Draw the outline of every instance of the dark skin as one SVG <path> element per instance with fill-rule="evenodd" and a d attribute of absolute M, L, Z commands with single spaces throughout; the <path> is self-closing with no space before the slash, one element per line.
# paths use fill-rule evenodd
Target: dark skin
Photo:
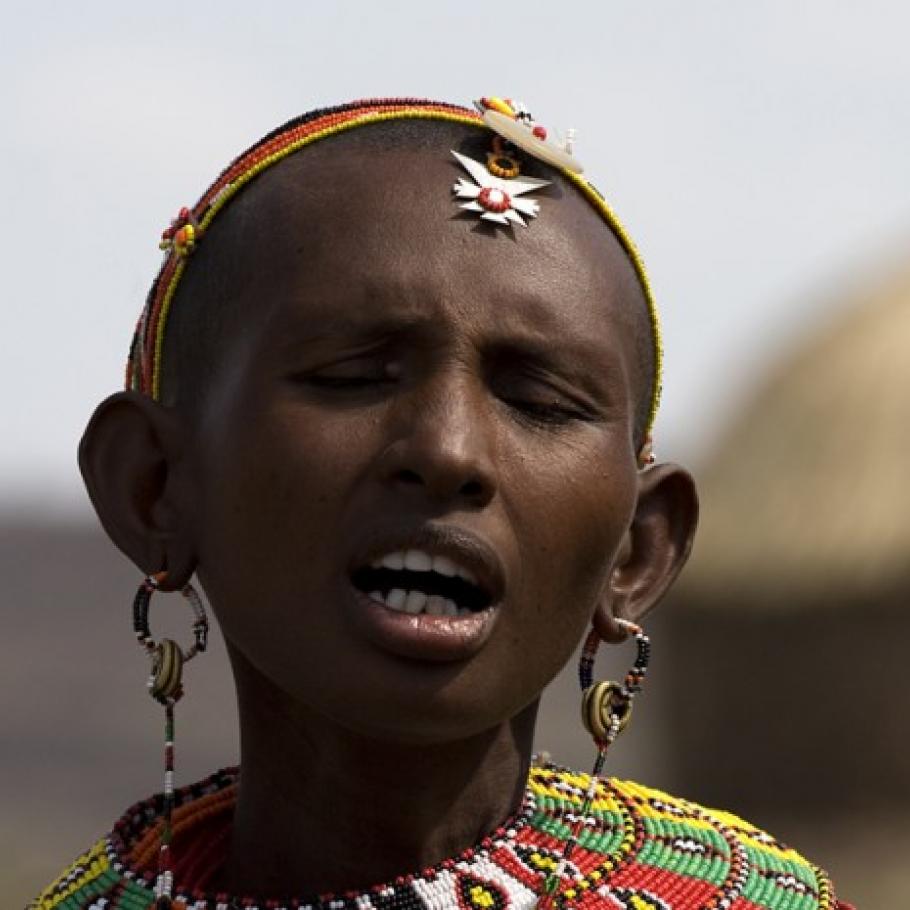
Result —
<path fill-rule="evenodd" d="M 79 459 L 92 500 L 108 533 L 145 573 L 167 567 L 167 588 L 178 589 L 196 571 L 224 632 L 239 692 L 243 774 L 229 855 L 217 886 L 240 894 L 305 894 L 365 887 L 456 855 L 515 811 L 528 773 L 538 698 L 593 622 L 606 641 L 624 640 L 615 618 L 640 619 L 655 605 L 683 565 L 694 533 L 697 505 L 690 475 L 672 464 L 638 470 L 634 427 L 636 330 L 646 311 L 632 267 L 600 217 L 571 189 L 540 194 L 541 215 L 527 230 L 491 231 L 458 214 L 447 190 L 458 172 L 444 150 L 342 154 L 327 141 L 267 172 L 225 215 L 214 260 L 222 256 L 244 329 L 230 333 L 201 408 L 166 407 L 134 393 L 118 393 L 99 405 L 83 440 Z M 350 572 L 377 551 L 459 534 L 493 556 L 493 619 L 482 641 L 439 652 L 379 639 L 363 620 Z"/>

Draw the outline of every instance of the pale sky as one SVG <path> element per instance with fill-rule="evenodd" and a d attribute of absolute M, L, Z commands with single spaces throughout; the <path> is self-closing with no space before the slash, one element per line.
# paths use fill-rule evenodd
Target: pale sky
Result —
<path fill-rule="evenodd" d="M 119 387 L 131 331 L 159 261 L 157 237 L 180 206 L 192 203 L 232 156 L 277 124 L 314 106 L 379 95 L 412 95 L 464 103 L 488 93 L 518 97 L 546 124 L 577 129 L 576 154 L 628 226 L 646 258 L 664 319 L 668 360 L 657 442 L 661 456 L 698 461 L 769 360 L 780 356 L 830 313 L 831 294 L 910 254 L 910 7 L 900 2 L 673 0 L 543 2 L 170 2 L 2 3 L 0 43 L 0 167 L 0 231 L 4 284 L 0 309 L 0 509 L 89 514 L 75 465 L 75 445 L 94 403 Z"/>

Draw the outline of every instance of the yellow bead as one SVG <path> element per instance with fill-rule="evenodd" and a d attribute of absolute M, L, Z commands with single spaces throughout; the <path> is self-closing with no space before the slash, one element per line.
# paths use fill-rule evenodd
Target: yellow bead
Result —
<path fill-rule="evenodd" d="M 502 99 L 497 97 L 489 97 L 485 99 L 489 107 L 507 116 L 514 117 L 516 112 Z"/>

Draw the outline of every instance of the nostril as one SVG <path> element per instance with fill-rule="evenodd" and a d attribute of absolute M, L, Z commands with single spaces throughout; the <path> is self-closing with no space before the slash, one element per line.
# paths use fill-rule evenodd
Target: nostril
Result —
<path fill-rule="evenodd" d="M 482 507 L 492 498 L 495 488 L 494 474 L 485 463 L 486 457 L 465 451 L 456 451 L 437 444 L 429 445 L 429 437 L 413 435 L 399 441 L 384 452 L 379 463 L 379 471 L 383 482 L 397 488 L 402 493 L 408 491 L 439 501 L 458 499 L 474 507 Z"/>
<path fill-rule="evenodd" d="M 453 495 L 462 500 L 474 503 L 486 502 L 490 497 L 489 485 L 481 478 L 470 479 L 458 484 L 456 478 L 450 478 L 453 483 L 430 482 L 418 471 L 407 468 L 401 468 L 394 473 L 392 481 L 404 487 L 424 488 L 431 495 L 441 494 L 447 498 Z M 448 488 L 443 490 L 443 486 Z"/>
<path fill-rule="evenodd" d="M 473 480 L 462 485 L 461 490 L 461 494 L 465 497 L 475 499 L 484 495 L 485 489 L 485 485 L 478 480 Z"/>

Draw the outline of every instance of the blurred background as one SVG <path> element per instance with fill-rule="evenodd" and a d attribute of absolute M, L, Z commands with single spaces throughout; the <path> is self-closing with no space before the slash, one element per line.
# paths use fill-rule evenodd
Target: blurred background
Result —
<path fill-rule="evenodd" d="M 910 432 L 910 63 L 906 50 L 910 10 L 899 2 L 725 2 L 425 3 L 7 3 L 0 35 L 0 240 L 4 282 L 0 315 L 0 878 L 4 906 L 20 906 L 160 779 L 160 713 L 144 691 L 145 668 L 133 642 L 128 614 L 138 575 L 101 535 L 74 466 L 77 440 L 94 403 L 118 387 L 132 327 L 159 259 L 156 238 L 181 205 L 191 203 L 232 156 L 279 122 L 314 106 L 365 96 L 414 95 L 465 102 L 486 93 L 518 96 L 547 125 L 577 128 L 577 155 L 626 222 L 646 257 L 663 314 L 667 352 L 664 404 L 657 428 L 658 455 L 690 464 L 702 487 L 704 521 L 692 563 L 653 627 L 655 671 L 631 731 L 616 749 L 612 771 L 744 814 L 831 870 L 842 896 L 866 908 L 906 906 L 910 894 L 906 816 L 910 803 L 910 613 L 910 496 L 907 491 Z M 211 655 L 191 667 L 190 695 L 178 713 L 179 777 L 186 782 L 237 758 L 234 710 L 223 647 L 218 640 Z M 570 671 L 547 695 L 539 742 L 556 760 L 586 768 L 593 757 L 577 722 L 577 696 Z M 618 648 L 602 672 L 617 672 L 629 656 Z"/>

